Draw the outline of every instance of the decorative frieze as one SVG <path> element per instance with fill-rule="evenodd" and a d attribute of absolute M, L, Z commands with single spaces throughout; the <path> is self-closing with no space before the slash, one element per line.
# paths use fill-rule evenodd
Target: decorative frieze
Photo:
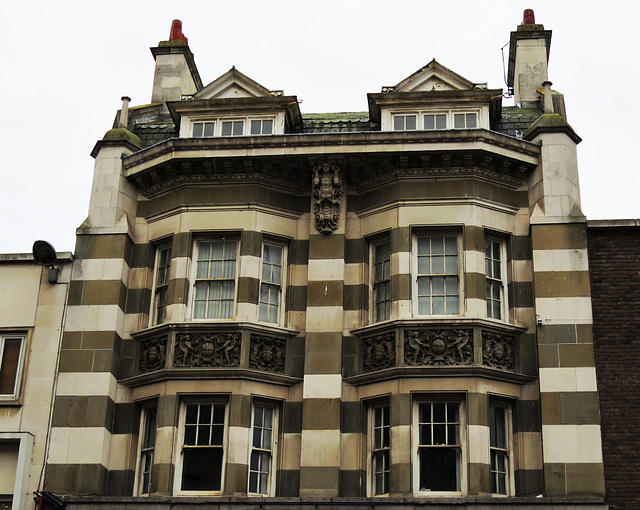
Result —
<path fill-rule="evenodd" d="M 395 341 L 395 333 L 388 333 L 364 339 L 364 346 L 363 372 L 369 372 L 392 367 L 396 364 Z"/>
<path fill-rule="evenodd" d="M 431 329 L 429 330 L 406 330 L 404 334 L 405 365 L 451 366 L 472 364 L 474 360 L 473 353 L 473 329 Z"/>
<path fill-rule="evenodd" d="M 140 344 L 140 352 L 138 370 L 139 374 L 155 371 L 165 368 L 168 336 L 166 335 L 161 336 L 145 339 Z"/>
<path fill-rule="evenodd" d="M 482 349 L 483 365 L 515 372 L 515 355 L 514 350 L 515 342 L 515 338 L 511 335 L 482 330 Z"/>
<path fill-rule="evenodd" d="M 340 202 L 343 192 L 342 180 L 340 174 L 340 164 L 336 161 L 321 161 L 315 163 L 313 167 L 313 205 L 315 225 L 317 230 L 323 234 L 327 235 L 333 232 L 338 226 L 340 215 Z"/>
<path fill-rule="evenodd" d="M 286 341 L 282 339 L 268 336 L 252 334 L 250 343 L 249 364 L 249 368 L 264 371 L 272 372 L 281 374 L 285 373 L 286 347 Z"/>
<path fill-rule="evenodd" d="M 176 339 L 174 363 L 174 367 L 239 367 L 240 357 L 241 334 L 237 333 L 195 333 L 193 334 L 177 334 Z"/>

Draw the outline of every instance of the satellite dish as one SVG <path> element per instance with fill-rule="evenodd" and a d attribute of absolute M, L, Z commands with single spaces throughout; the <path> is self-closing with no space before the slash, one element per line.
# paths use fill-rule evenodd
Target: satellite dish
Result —
<path fill-rule="evenodd" d="M 36 262 L 48 268 L 48 279 L 49 283 L 53 284 L 57 283 L 59 270 L 58 268 L 53 266 L 57 260 L 56 252 L 52 245 L 43 240 L 38 240 L 34 242 L 32 250 L 34 259 Z"/>
<path fill-rule="evenodd" d="M 57 260 L 56 252 L 52 245 L 47 242 L 43 240 L 38 240 L 34 242 L 32 252 L 33 250 L 33 256 L 35 261 L 42 265 L 47 266 L 52 266 Z"/>

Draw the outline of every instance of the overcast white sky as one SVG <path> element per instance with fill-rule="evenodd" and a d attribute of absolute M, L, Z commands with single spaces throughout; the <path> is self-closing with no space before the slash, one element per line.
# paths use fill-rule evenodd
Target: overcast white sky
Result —
<path fill-rule="evenodd" d="M 150 102 L 154 63 L 149 48 L 168 38 L 172 19 L 180 19 L 205 85 L 234 66 L 269 89 L 281 89 L 301 100 L 301 112 L 366 111 L 366 92 L 379 92 L 381 86 L 395 84 L 433 59 L 474 82 L 487 82 L 490 88 L 505 88 L 501 49 L 521 21 L 524 8 L 534 8 L 537 21 L 553 31 L 549 70 L 553 88 L 565 94 L 568 120 L 584 141 L 578 146 L 583 209 L 589 219 L 640 218 L 638 164 L 631 155 L 637 142 L 635 121 L 640 117 L 637 62 L 640 3 L 613 1 L 590 8 L 579 2 L 500 0 L 458 0 L 454 2 L 355 0 L 304 1 L 300 0 L 245 0 L 241 2 L 138 0 L 100 2 L 38 0 L 0 3 L 0 40 L 4 53 L 0 83 L 3 113 L 0 129 L 0 253 L 30 252 L 34 239 L 47 239 L 59 251 L 74 251 L 76 229 L 86 218 L 93 169 L 92 148 L 111 126 L 122 95 L 131 96 L 133 106 Z"/>

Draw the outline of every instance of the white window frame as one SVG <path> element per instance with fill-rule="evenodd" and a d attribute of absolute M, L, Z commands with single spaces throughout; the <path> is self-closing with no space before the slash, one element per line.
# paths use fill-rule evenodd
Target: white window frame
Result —
<path fill-rule="evenodd" d="M 404 110 L 394 110 L 389 113 L 390 131 L 437 131 L 457 129 L 479 129 L 482 125 L 481 109 L 477 108 L 463 109 L 439 109 Z M 426 128 L 425 116 L 445 116 L 445 127 L 437 127 L 436 119 L 434 117 L 434 128 Z M 413 116 L 416 118 L 416 127 L 411 129 L 406 129 L 406 117 Z M 455 127 L 456 116 L 465 115 L 465 127 Z M 466 126 L 467 119 L 466 115 L 475 115 L 475 126 L 469 127 Z M 403 118 L 403 129 L 396 129 L 396 118 Z"/>
<path fill-rule="evenodd" d="M 32 453 L 35 439 L 32 433 L 28 432 L 0 432 L 0 442 L 19 442 L 15 481 L 12 497 L 12 508 L 18 509 L 29 508 L 30 490 L 28 488 L 28 484 L 32 481 L 29 475 L 32 464 Z M 33 505 L 33 499 L 30 504 Z"/>
<path fill-rule="evenodd" d="M 230 138 L 240 136 L 268 136 L 276 134 L 277 117 L 272 115 L 257 115 L 253 116 L 249 115 L 241 115 L 239 116 L 227 116 L 195 118 L 191 118 L 188 123 L 185 123 L 185 130 L 181 130 L 182 136 L 189 138 Z M 233 134 L 233 124 L 231 134 L 227 134 L 223 135 L 224 124 L 230 122 L 243 122 L 241 133 Z M 252 134 L 252 121 L 259 121 L 261 126 L 260 133 Z M 271 121 L 271 133 L 263 133 L 265 121 Z M 212 125 L 209 136 L 205 136 L 205 128 L 207 124 Z M 195 126 L 202 126 L 199 136 L 195 136 L 198 128 Z"/>
<path fill-rule="evenodd" d="M 489 426 L 489 464 L 491 480 L 490 484 L 490 489 L 493 496 L 500 497 L 511 496 L 515 494 L 515 482 L 513 456 L 513 420 L 512 405 L 507 402 L 497 401 L 490 399 L 488 412 Z M 500 410 L 503 414 L 505 422 L 504 425 L 504 447 L 497 447 L 493 445 L 494 434 L 491 421 L 492 415 L 492 408 Z M 496 475 L 496 470 L 494 470 L 494 456 L 502 456 L 506 465 L 504 470 L 505 482 L 505 493 L 494 491 L 494 482 Z"/>
<path fill-rule="evenodd" d="M 149 496 L 151 492 L 151 480 L 155 455 L 155 448 L 157 433 L 157 402 L 145 404 L 141 407 L 137 454 L 135 479 L 134 486 L 134 496 Z M 152 432 L 153 437 L 152 441 L 149 441 L 148 432 Z M 148 476 L 147 486 L 145 491 L 145 475 Z M 146 462 L 147 458 L 151 461 Z"/>
<path fill-rule="evenodd" d="M 276 241 L 269 239 L 263 241 L 261 248 L 260 269 L 260 281 L 258 301 L 258 321 L 279 325 L 283 325 L 286 281 L 287 265 L 287 247 L 285 243 Z M 267 246 L 278 248 L 281 250 L 280 272 L 280 283 L 265 280 L 265 247 Z M 262 292 L 263 286 L 277 288 L 277 312 L 275 321 L 269 320 L 268 314 L 266 320 L 262 314 Z"/>
<path fill-rule="evenodd" d="M 171 267 L 171 258 L 172 252 L 171 245 L 158 245 L 155 250 L 155 256 L 153 278 L 151 320 L 151 324 L 156 325 L 167 323 L 167 305 L 166 301 L 170 277 Z M 167 252 L 167 265 L 160 267 L 163 252 Z M 164 279 L 160 282 L 161 269 L 164 269 Z M 162 318 L 159 317 L 159 308 L 163 308 L 163 313 Z M 159 301 L 164 297 L 164 303 L 160 305 Z"/>
<path fill-rule="evenodd" d="M 191 313 L 190 315 L 193 321 L 221 321 L 233 319 L 236 315 L 237 311 L 237 307 L 238 277 L 240 273 L 240 241 L 239 237 L 233 236 L 221 236 L 217 237 L 204 237 L 196 239 L 193 246 L 191 281 L 191 296 L 190 301 Z M 209 278 L 198 277 L 198 263 L 200 252 L 200 245 L 206 243 L 227 243 L 230 242 L 235 243 L 235 269 L 233 277 Z M 207 302 L 216 300 L 202 300 L 197 298 L 197 283 L 203 281 L 233 281 L 233 299 L 231 305 L 231 314 L 227 317 L 207 317 L 207 311 L 208 305 L 205 305 L 205 317 L 196 317 L 197 301 L 203 301 Z M 230 301 L 228 300 L 220 299 L 222 307 L 222 301 Z M 222 259 L 223 261 L 232 259 Z"/>
<path fill-rule="evenodd" d="M 463 258 L 463 253 L 461 235 L 458 233 L 450 231 L 419 231 L 412 234 L 412 288 L 413 314 L 417 317 L 432 317 L 459 316 L 462 312 L 464 301 L 463 274 L 462 270 Z M 419 273 L 419 257 L 424 255 L 419 255 L 419 239 L 424 238 L 438 238 L 436 237 L 449 238 L 456 237 L 457 273 L 447 272 L 423 273 Z M 451 278 L 455 276 L 457 279 L 457 286 L 458 290 L 457 294 L 458 306 L 456 310 L 447 310 L 446 301 L 447 296 L 454 296 L 454 294 L 447 294 L 447 288 L 444 286 L 445 313 L 441 314 L 433 313 L 420 313 L 420 296 L 427 296 L 419 291 L 420 279 L 429 279 L 430 283 L 435 278 Z M 433 312 L 433 304 L 430 302 L 429 310 Z M 445 267 L 442 271 L 447 271 Z M 433 292 L 429 295 L 433 297 Z"/>
<path fill-rule="evenodd" d="M 369 497 L 388 497 L 390 493 L 390 485 L 391 441 L 391 407 L 389 401 L 379 401 L 371 404 L 368 408 L 368 480 L 368 493 Z M 383 486 L 381 491 L 379 492 L 377 473 L 382 473 L 383 481 L 382 479 Z M 377 459 L 381 457 L 386 460 L 386 464 L 380 470 Z M 381 419 L 379 427 L 376 421 L 376 416 L 377 410 L 381 412 Z M 385 408 L 387 421 L 385 423 Z M 386 480 L 383 479 L 386 472 Z"/>
<path fill-rule="evenodd" d="M 508 322 L 509 312 L 507 285 L 507 261 L 506 240 L 488 234 L 485 238 L 484 262 L 486 314 L 487 318 L 498 320 L 504 322 Z M 490 292 L 490 283 L 494 284 L 491 288 L 493 292 L 497 284 L 499 293 L 499 307 L 500 317 L 495 317 L 491 303 L 497 301 Z M 498 245 L 500 258 L 498 267 L 500 271 L 499 277 L 496 277 L 494 271 L 496 259 L 493 258 L 495 245 Z M 488 260 L 487 253 L 487 243 L 491 243 L 492 258 Z M 493 263 L 490 269 L 488 263 Z"/>
<path fill-rule="evenodd" d="M 179 422 L 178 431 L 176 435 L 176 447 L 174 451 L 176 452 L 174 482 L 174 495 L 220 495 L 224 492 L 226 469 L 228 452 L 229 430 L 229 404 L 228 399 L 203 399 L 189 398 L 181 402 L 179 417 Z M 185 449 L 208 448 L 217 448 L 222 450 L 220 475 L 220 490 L 204 490 L 182 489 L 184 463 L 184 455 Z M 214 406 L 224 406 L 223 438 L 220 445 L 205 445 L 197 446 L 185 445 L 185 431 L 186 425 L 187 407 L 196 405 L 201 406 L 212 406 L 212 416 L 213 414 Z"/>
<path fill-rule="evenodd" d="M 370 243 L 371 277 L 371 301 L 370 306 L 371 308 L 372 322 L 379 322 L 391 319 L 391 307 L 392 303 L 391 290 L 391 259 L 392 255 L 390 238 Z M 377 255 L 378 248 L 385 244 L 388 245 L 389 257 L 380 262 Z M 377 306 L 379 302 L 385 303 L 385 311 L 384 316 L 380 316 Z M 378 302 L 378 290 L 383 290 L 384 300 Z"/>
<path fill-rule="evenodd" d="M 468 111 L 451 111 L 451 129 L 475 129 L 479 128 L 479 115 L 477 111 L 470 110 Z M 463 115 L 464 122 L 465 126 L 461 127 L 456 126 L 456 118 Z M 468 120 L 468 115 L 475 115 L 475 126 L 467 126 Z"/>
<path fill-rule="evenodd" d="M 463 398 L 447 397 L 435 395 L 422 395 L 413 399 L 412 434 L 413 452 L 413 490 L 414 496 L 439 497 L 456 497 L 465 496 L 468 490 L 467 474 L 468 464 L 466 405 Z M 421 450 L 420 439 L 420 406 L 429 404 L 458 405 L 459 443 L 451 446 L 458 449 L 458 465 L 457 480 L 458 490 L 452 491 L 434 491 L 427 489 L 421 490 L 420 486 L 421 474 L 421 467 L 420 454 Z M 445 448 L 448 446 L 435 444 L 432 448 Z"/>
<path fill-rule="evenodd" d="M 0 402 L 5 401 L 14 401 L 19 398 L 21 391 L 23 375 L 24 370 L 27 345 L 27 334 L 25 333 L 4 332 L 0 331 L 0 374 L 5 360 L 5 349 L 7 341 L 12 341 L 19 340 L 20 344 L 17 363 L 16 364 L 16 374 L 13 383 L 13 389 L 11 393 L 4 393 L 0 394 Z"/>
<path fill-rule="evenodd" d="M 253 401 L 251 417 L 251 432 L 249 450 L 247 485 L 247 491 L 250 496 L 261 496 L 272 497 L 276 495 L 276 475 L 278 444 L 279 407 L 277 403 L 265 401 L 261 399 L 257 399 Z M 267 473 L 267 486 L 266 491 L 252 490 L 252 473 L 255 472 L 252 463 L 252 458 L 254 453 L 261 454 L 269 459 L 269 469 Z M 270 410 L 272 414 L 271 421 L 271 440 L 269 445 L 263 443 L 256 445 L 255 443 L 257 408 L 266 409 Z M 265 438 L 261 434 L 261 440 Z"/>

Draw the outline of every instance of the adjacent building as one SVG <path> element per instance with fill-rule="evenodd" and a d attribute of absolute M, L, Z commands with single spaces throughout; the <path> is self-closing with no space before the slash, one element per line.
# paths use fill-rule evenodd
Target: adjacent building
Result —
<path fill-rule="evenodd" d="M 68 508 L 170 508 L 206 504 L 224 508 L 405 507 L 452 504 L 460 508 L 607 508 L 587 248 L 587 223 L 580 206 L 576 146 L 581 140 L 568 123 L 562 94 L 552 90 L 547 72 L 551 35 L 529 12 L 511 36 L 508 84 L 517 106 L 503 106 L 504 91 L 470 81 L 434 59 L 399 83 L 368 94 L 368 112 L 302 115 L 296 96 L 268 89 L 234 68 L 208 84 L 202 82 L 179 21 L 173 23 L 170 38 L 151 50 L 156 62 L 151 104 L 133 107 L 126 96 L 113 126 L 92 150 L 95 166 L 88 219 L 79 227 L 67 299 L 43 488 L 63 499 Z"/>
<path fill-rule="evenodd" d="M 34 509 L 33 495 L 43 488 L 46 455 L 50 445 L 48 432 L 51 425 L 52 410 L 66 300 L 71 276 L 71 253 L 59 253 L 54 270 L 50 271 L 35 261 L 32 254 L 0 255 L 0 509 Z"/>

